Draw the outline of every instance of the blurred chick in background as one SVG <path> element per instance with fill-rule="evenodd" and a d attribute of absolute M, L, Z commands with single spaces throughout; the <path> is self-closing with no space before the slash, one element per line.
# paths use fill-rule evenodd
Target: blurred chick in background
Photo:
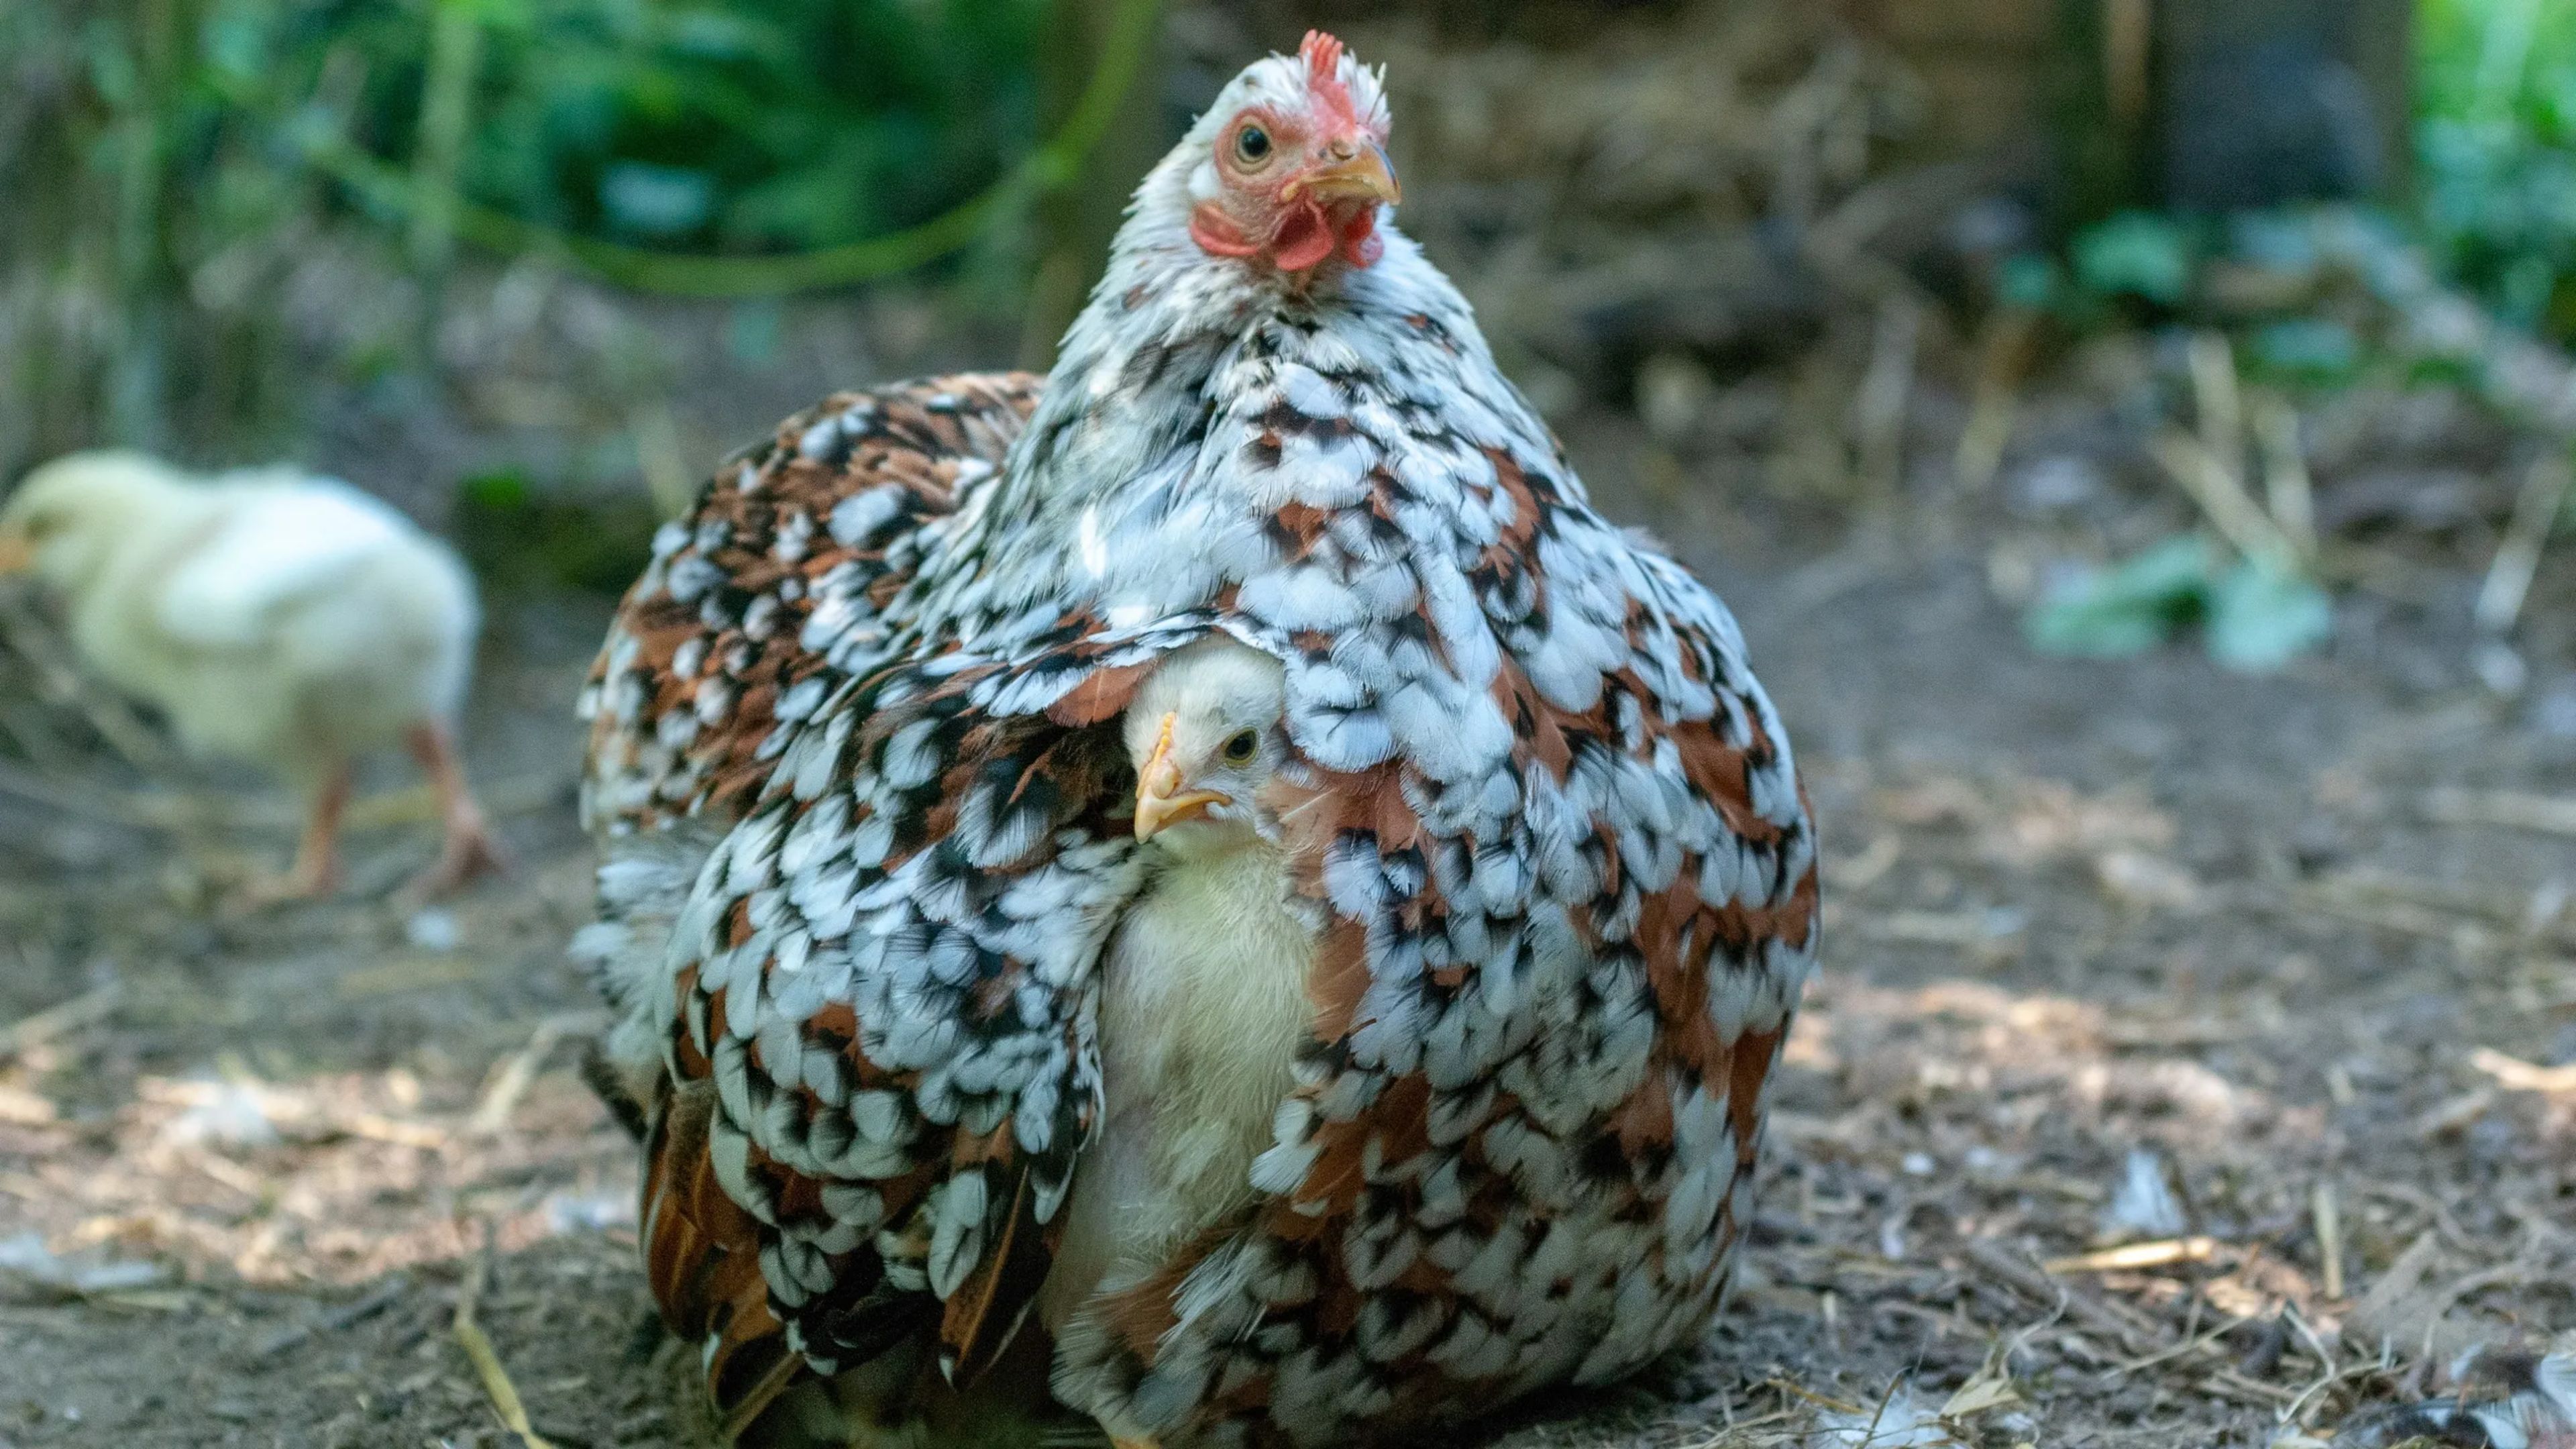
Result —
<path fill-rule="evenodd" d="M 337 837 L 357 755 L 403 741 L 429 774 L 445 828 L 441 855 L 410 889 L 420 898 L 449 891 L 503 863 L 462 772 L 453 740 L 479 618 L 471 578 L 455 555 L 382 503 L 343 484 L 285 469 L 240 471 L 202 482 L 139 453 L 93 452 L 69 455 L 36 469 L 0 508 L 0 574 L 29 570 L 63 605 L 73 645 L 88 666 L 112 685 L 160 709 L 189 753 L 268 765 L 297 787 L 309 802 L 304 834 L 289 872 L 251 887 L 250 903 L 325 896 L 339 883 Z"/>

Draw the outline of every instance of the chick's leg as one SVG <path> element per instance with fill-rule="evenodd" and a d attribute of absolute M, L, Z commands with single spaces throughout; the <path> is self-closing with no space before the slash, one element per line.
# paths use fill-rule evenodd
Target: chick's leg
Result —
<path fill-rule="evenodd" d="M 430 778 L 439 806 L 445 836 L 438 860 L 406 889 L 406 896 L 422 901 L 451 892 L 477 877 L 503 871 L 506 860 L 470 790 L 447 728 L 433 722 L 415 726 L 406 738 L 410 749 Z"/>
<path fill-rule="evenodd" d="M 316 899 L 330 894 L 339 885 L 339 866 L 336 843 L 339 825 L 352 790 L 351 769 L 346 761 L 334 763 L 322 777 L 312 796 L 304 829 L 292 865 L 284 875 L 254 882 L 242 891 L 241 904 L 254 908 L 286 901 Z"/>

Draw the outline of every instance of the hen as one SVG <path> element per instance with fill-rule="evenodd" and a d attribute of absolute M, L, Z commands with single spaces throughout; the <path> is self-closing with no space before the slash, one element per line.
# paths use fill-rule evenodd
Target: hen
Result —
<path fill-rule="evenodd" d="M 499 865 L 499 856 L 454 752 L 454 722 L 466 688 L 478 616 L 471 579 L 453 554 L 379 501 L 339 483 L 283 470 L 239 472 L 202 484 L 138 453 L 82 453 L 37 468 L 0 508 L 0 573 L 26 568 L 65 602 L 73 646 L 106 681 L 160 709 L 191 753 L 263 764 L 295 784 L 309 800 L 308 821 L 292 869 L 251 889 L 253 901 L 325 895 L 338 882 L 337 833 L 356 756 L 401 740 L 429 773 L 446 830 L 440 857 L 412 888 L 421 895 L 443 892 Z"/>
<path fill-rule="evenodd" d="M 1386 220 L 1396 195 L 1380 81 L 1321 34 L 1246 69 L 1141 185 L 1106 272 L 1047 379 L 953 378 L 834 400 L 719 474 L 620 611 L 592 687 L 591 824 L 603 839 L 602 918 L 580 941 L 618 1015 L 602 1078 L 644 1135 L 643 1250 L 655 1295 L 735 1428 L 805 1410 L 826 1385 L 865 1439 L 1026 1389 L 993 1365 L 1049 1353 L 1054 1394 L 1128 1444 L 1336 1444 L 1411 1437 L 1549 1385 L 1611 1381 L 1697 1334 L 1716 1304 L 1747 1211 L 1766 1082 L 1816 950 L 1815 840 L 1786 739 L 1722 605 L 1684 569 L 1599 518 L 1544 427 L 1498 370 L 1459 293 Z"/>

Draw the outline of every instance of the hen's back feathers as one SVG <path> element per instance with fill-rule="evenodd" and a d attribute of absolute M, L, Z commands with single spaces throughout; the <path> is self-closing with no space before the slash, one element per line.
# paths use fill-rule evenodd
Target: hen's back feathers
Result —
<path fill-rule="evenodd" d="M 796 724 L 813 717 L 835 687 L 884 658 L 885 613 L 963 500 L 994 475 L 1033 407 L 1043 379 L 1030 373 L 955 374 L 836 396 L 783 422 L 773 437 L 726 462 L 687 515 L 657 534 L 653 560 L 623 601 L 585 691 L 581 713 L 592 725 L 583 817 L 594 834 L 614 837 L 712 808 L 720 817 L 739 813 Z"/>

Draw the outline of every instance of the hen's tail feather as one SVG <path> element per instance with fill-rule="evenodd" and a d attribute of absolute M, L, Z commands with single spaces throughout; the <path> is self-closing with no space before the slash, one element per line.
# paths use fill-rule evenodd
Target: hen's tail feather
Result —
<path fill-rule="evenodd" d="M 2418 1443 L 2468 1449 L 2576 1449 L 2576 1335 L 2570 1335 L 2551 1352 L 2472 1349 L 2453 1362 L 2444 1376 L 2454 1392 L 2347 1424 L 2334 1442 L 2357 1449 L 2397 1449 Z"/>
<path fill-rule="evenodd" d="M 730 1436 L 749 1423 L 804 1369 L 773 1310 L 758 1259 L 759 1224 L 721 1189 L 707 1151 L 706 1122 L 714 1104 L 712 1089 L 700 1085 L 667 1093 L 648 1134 L 640 1236 L 650 1287 L 676 1337 L 699 1346 L 704 1382 Z"/>

